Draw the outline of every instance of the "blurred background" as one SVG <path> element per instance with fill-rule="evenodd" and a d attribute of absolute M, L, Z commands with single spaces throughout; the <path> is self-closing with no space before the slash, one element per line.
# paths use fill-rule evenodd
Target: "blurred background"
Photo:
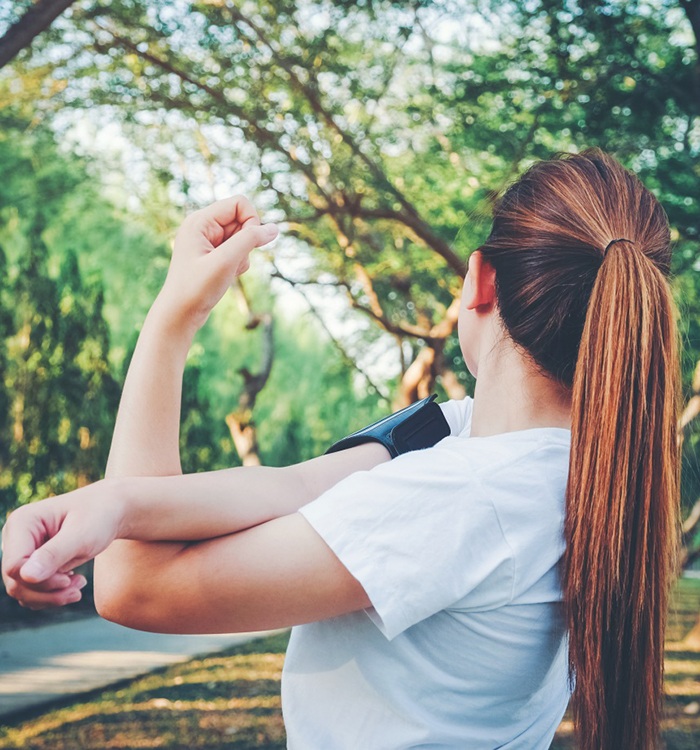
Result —
<path fill-rule="evenodd" d="M 439 1 L 161 0 L 21 0 L 0 3 L 0 368 L 0 511 L 94 481 L 103 471 L 122 382 L 140 325 L 165 276 L 173 233 L 187 212 L 235 192 L 249 195 L 265 220 L 281 223 L 282 236 L 268 249 L 257 251 L 251 271 L 232 289 L 196 340 L 186 369 L 181 440 L 186 472 L 243 464 L 287 464 L 319 454 L 334 440 L 426 394 L 458 399 L 473 390 L 456 338 L 456 302 L 469 254 L 486 237 L 495 196 L 534 160 L 595 145 L 611 152 L 653 189 L 668 213 L 674 245 L 674 280 L 684 347 L 683 565 L 691 582 L 700 560 L 700 0 L 443 0 Z M 700 625 L 687 620 L 683 636 L 700 638 Z M 0 617 L 19 616 L 12 602 L 3 601 Z"/>

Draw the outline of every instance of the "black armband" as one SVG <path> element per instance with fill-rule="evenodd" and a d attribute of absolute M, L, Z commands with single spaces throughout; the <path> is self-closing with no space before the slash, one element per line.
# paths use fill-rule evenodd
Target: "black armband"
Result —
<path fill-rule="evenodd" d="M 333 444 L 325 453 L 332 453 L 369 442 L 378 442 L 386 447 L 392 458 L 407 452 L 431 447 L 445 437 L 450 435 L 450 428 L 439 405 L 435 403 L 436 395 L 431 395 L 348 436 Z"/>

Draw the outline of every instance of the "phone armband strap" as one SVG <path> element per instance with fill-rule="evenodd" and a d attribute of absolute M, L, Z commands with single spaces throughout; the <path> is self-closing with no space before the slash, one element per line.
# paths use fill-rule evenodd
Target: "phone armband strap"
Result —
<path fill-rule="evenodd" d="M 445 437 L 450 435 L 450 428 L 439 405 L 435 402 L 436 394 L 418 401 L 334 443 L 325 453 L 332 453 L 369 442 L 378 442 L 386 447 L 392 458 L 407 452 L 431 447 Z"/>

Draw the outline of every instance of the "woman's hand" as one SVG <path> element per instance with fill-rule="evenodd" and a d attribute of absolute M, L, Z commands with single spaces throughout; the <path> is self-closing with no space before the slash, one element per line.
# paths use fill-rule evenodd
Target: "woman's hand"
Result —
<path fill-rule="evenodd" d="M 99 482 L 70 493 L 20 507 L 9 516 L 2 533 L 2 577 L 8 594 L 30 609 L 42 609 L 77 602 L 81 599 L 80 589 L 87 583 L 84 577 L 73 573 L 74 569 L 102 552 L 118 535 L 123 522 L 122 506 L 117 497 L 105 497 L 110 493 L 105 482 Z"/>
<path fill-rule="evenodd" d="M 242 196 L 235 196 L 214 203 L 187 216 L 176 236 L 171 262 L 165 283 L 156 304 L 165 314 L 169 322 L 179 330 L 185 329 L 194 332 L 203 325 L 211 311 L 237 276 L 245 272 L 249 266 L 249 254 L 255 248 L 266 244 L 277 236 L 278 230 L 275 224 L 261 225 L 257 212 L 249 200 Z"/>

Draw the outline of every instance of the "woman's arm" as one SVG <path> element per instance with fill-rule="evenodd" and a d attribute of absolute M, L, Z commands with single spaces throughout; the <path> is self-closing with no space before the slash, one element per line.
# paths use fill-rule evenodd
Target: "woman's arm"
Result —
<path fill-rule="evenodd" d="M 354 471 L 368 469 L 390 457 L 382 445 L 370 444 L 284 469 L 248 468 L 202 475 L 113 481 L 116 477 L 181 474 L 178 441 L 182 373 L 191 339 L 235 276 L 247 268 L 247 255 L 254 246 L 267 242 L 254 210 L 244 198 L 220 202 L 187 218 L 178 234 L 167 282 L 148 316 L 135 351 L 124 388 L 108 466 L 108 482 L 73 493 L 60 502 L 33 505 L 11 518 L 14 534 L 4 534 L 10 554 L 2 561 L 7 590 L 33 609 L 74 601 L 77 587 L 61 574 L 103 550 L 105 540 L 117 540 L 96 559 L 96 601 L 101 612 L 112 612 L 123 593 L 131 591 L 132 603 L 139 593 L 129 587 L 144 578 L 143 574 L 175 569 L 174 562 L 193 558 L 196 552 L 182 541 L 222 536 L 293 512 Z M 84 504 L 88 493 L 100 500 L 89 513 Z M 326 570 L 333 569 L 332 561 L 321 560 Z M 315 540 L 301 540 L 310 551 Z M 331 553 L 321 546 L 322 558 Z M 150 599 L 153 604 L 158 599 L 151 591 Z M 31 555 L 33 564 L 25 567 Z"/>
<path fill-rule="evenodd" d="M 245 632 L 285 627 L 334 617 L 369 607 L 371 603 L 365 591 L 301 514 L 295 513 L 262 524 L 242 532 L 186 546 L 154 567 L 140 568 L 140 575 L 127 577 L 106 600 L 101 613 L 105 618 L 133 628 L 157 632 L 194 633 Z"/>
<path fill-rule="evenodd" d="M 24 506 L 12 514 L 3 531 L 3 574 L 8 592 L 33 610 L 73 602 L 60 572 L 72 570 L 108 548 L 127 544 L 128 558 L 113 566 L 102 584 L 100 611 L 106 617 L 135 628 L 181 632 L 241 629 L 289 624 L 304 613 L 303 621 L 341 613 L 335 609 L 349 603 L 340 595 L 326 596 L 334 584 L 351 595 L 351 603 L 363 602 L 363 593 L 296 510 L 355 470 L 375 465 L 388 458 L 384 447 L 373 442 L 283 469 L 249 467 L 181 476 L 107 479 L 67 494 Z M 260 586 L 276 565 L 277 571 L 263 591 Z M 215 612 L 201 605 L 213 595 Z M 216 597 L 225 596 L 229 606 L 221 606 Z M 185 540 L 213 540 L 194 544 L 185 544 Z M 235 561 L 235 568 L 226 568 L 226 560 Z M 270 521 L 287 519 L 282 525 Z"/>

